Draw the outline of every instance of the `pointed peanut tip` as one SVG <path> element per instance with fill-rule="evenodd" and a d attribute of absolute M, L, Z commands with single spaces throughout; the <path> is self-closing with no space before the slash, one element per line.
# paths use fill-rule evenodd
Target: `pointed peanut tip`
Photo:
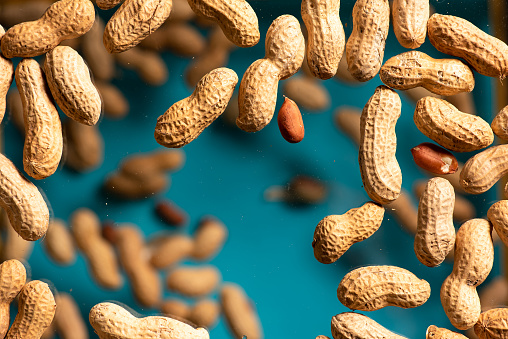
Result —
<path fill-rule="evenodd" d="M 284 139 L 290 143 L 297 143 L 303 140 L 305 132 L 304 128 L 303 121 L 300 111 L 296 103 L 292 100 L 286 97 L 285 96 L 285 100 L 279 111 L 277 120 L 280 132 Z"/>

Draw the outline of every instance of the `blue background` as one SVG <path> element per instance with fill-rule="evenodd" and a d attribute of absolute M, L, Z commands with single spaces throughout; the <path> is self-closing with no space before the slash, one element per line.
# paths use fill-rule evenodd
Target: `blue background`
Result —
<path fill-rule="evenodd" d="M 313 338 L 321 333 L 330 336 L 330 321 L 332 316 L 348 310 L 337 300 L 336 289 L 343 276 L 356 267 L 367 265 L 395 265 L 408 269 L 431 284 L 432 294 L 427 303 L 415 309 L 387 308 L 366 314 L 387 328 L 408 337 L 423 337 L 429 324 L 453 329 L 440 305 L 439 292 L 442 281 L 451 271 L 453 265 L 447 261 L 437 268 L 428 268 L 418 262 L 413 250 L 413 237 L 400 228 L 388 213 L 381 227 L 370 239 L 352 246 L 335 264 L 324 265 L 315 260 L 311 244 L 315 227 L 322 218 L 331 214 L 341 214 L 370 200 L 362 187 L 356 146 L 334 126 L 332 112 L 337 106 L 346 105 L 362 108 L 381 82 L 378 76 L 367 83 L 351 87 L 332 79 L 323 82 L 329 90 L 332 100 L 331 108 L 319 114 L 309 114 L 303 109 L 306 135 L 300 144 L 289 144 L 281 137 L 275 120 L 259 133 L 249 134 L 227 125 L 219 118 L 194 141 L 183 148 L 188 159 L 183 169 L 171 175 L 173 185 L 163 196 L 172 200 L 189 214 L 191 220 L 183 232 L 192 233 L 202 215 L 212 214 L 223 220 L 229 229 L 229 238 L 222 252 L 210 262 L 221 270 L 224 281 L 235 282 L 243 286 L 257 306 L 266 338 Z M 143 84 L 135 73 L 118 67 L 118 79 L 113 82 L 128 96 L 131 107 L 129 116 L 119 121 L 103 118 L 98 125 L 105 139 L 105 161 L 100 168 L 86 174 L 77 174 L 62 166 L 51 178 L 36 182 L 50 201 L 53 216 L 68 221 L 70 214 L 77 208 L 88 207 L 96 211 L 102 220 L 111 219 L 120 222 L 133 222 L 142 228 L 147 238 L 157 232 L 169 230 L 153 213 L 154 202 L 161 196 L 134 202 L 119 201 L 104 194 L 101 189 L 104 178 L 117 167 L 121 159 L 130 154 L 161 149 L 152 136 L 156 119 L 175 102 L 191 94 L 192 89 L 185 86 L 182 75 L 190 60 L 163 53 L 170 72 L 169 82 L 159 88 Z M 103 290 L 92 280 L 82 256 L 71 266 L 61 267 L 52 262 L 41 247 L 43 240 L 38 241 L 28 261 L 31 267 L 31 278 L 49 280 L 57 290 L 71 293 L 79 304 L 86 320 L 91 306 L 106 300 L 119 301 L 146 315 L 158 314 L 156 309 L 143 309 L 134 299 L 127 280 L 119 291 Z M 307 174 L 325 181 L 329 187 L 329 197 L 325 203 L 307 208 L 295 208 L 282 203 L 270 203 L 263 200 L 263 190 L 272 185 L 283 185 L 296 174 Z M 270 22 L 281 14 L 293 14 L 301 21 L 299 1 L 250 1 L 260 20 L 261 39 L 257 47 L 234 50 L 227 66 L 235 70 L 240 78 L 253 61 L 264 56 L 264 38 Z M 396 129 L 398 140 L 397 155 L 403 174 L 403 188 L 410 190 L 414 180 L 426 177 L 411 160 L 410 149 L 417 144 L 429 140 L 418 131 L 413 122 L 414 105 L 402 95 L 403 108 Z M 486 0 L 464 1 L 431 1 L 437 12 L 465 17 L 484 30 L 489 30 Z M 493 85 L 495 80 L 477 75 L 474 95 L 478 113 L 490 122 L 495 112 Z M 4 123 L 6 154 L 21 169 L 23 140 L 7 116 Z M 478 209 L 478 215 L 483 216 L 497 197 L 494 190 L 472 198 Z M 351 33 L 353 0 L 342 0 L 341 15 L 347 36 Z M 390 28 L 384 60 L 404 51 Z M 228 330 L 222 320 L 211 332 L 211 338 L 229 338 Z M 490 277 L 500 274 L 501 260 L 496 246 L 496 260 Z M 435 57 L 442 57 L 427 41 L 420 49 Z M 279 92 L 277 111 L 283 100 L 283 93 Z M 460 154 L 459 159 L 465 161 L 471 154 Z M 114 11 L 101 11 L 107 19 Z"/>

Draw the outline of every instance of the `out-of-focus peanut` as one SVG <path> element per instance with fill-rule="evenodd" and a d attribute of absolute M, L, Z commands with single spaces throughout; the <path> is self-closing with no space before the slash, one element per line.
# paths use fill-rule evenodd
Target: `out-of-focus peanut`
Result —
<path fill-rule="evenodd" d="M 129 104 L 127 100 L 120 90 L 115 86 L 106 82 L 98 81 L 95 85 L 101 96 L 101 100 L 104 104 L 104 114 L 109 118 L 116 119 L 120 119 L 124 117 L 128 113 L 129 109 Z"/>
<path fill-rule="evenodd" d="M 502 200 L 493 204 L 489 209 L 487 213 L 487 217 L 492 224 L 496 232 L 505 245 L 508 246 L 508 200 Z"/>
<path fill-rule="evenodd" d="M 80 312 L 79 307 L 74 299 L 70 294 L 60 292 L 55 298 L 57 307 L 54 321 L 56 329 L 61 339 L 88 339 L 89 337 L 87 327 Z"/>
<path fill-rule="evenodd" d="M 48 230 L 44 239 L 45 247 L 48 253 L 53 260 L 59 264 L 64 265 L 70 265 L 75 261 L 76 253 L 74 246 L 72 235 L 63 221 L 58 219 L 54 219 L 50 221 Z"/>
<path fill-rule="evenodd" d="M 420 167 L 432 173 L 444 175 L 445 174 L 451 174 L 456 172 L 458 168 L 458 162 L 454 155 L 448 151 L 434 144 L 425 142 L 411 149 L 412 156 L 416 164 Z"/>
<path fill-rule="evenodd" d="M 398 41 L 403 47 L 412 49 L 420 47 L 424 43 L 427 31 L 427 23 L 430 11 L 429 0 L 394 0 L 392 6 L 393 29 Z"/>
<path fill-rule="evenodd" d="M 95 79 L 98 80 L 108 81 L 113 78 L 115 71 L 115 66 L 113 57 L 105 48 L 102 39 L 105 25 L 102 19 L 97 15 L 94 23 L 89 32 L 82 37 L 82 48 L 81 48 L 83 56 Z"/>
<path fill-rule="evenodd" d="M 443 97 L 441 96 L 433 93 L 426 89 L 422 87 L 416 87 L 403 91 L 402 93 L 406 95 L 411 101 L 415 103 L 419 101 L 421 99 L 428 96 L 439 98 L 441 99 Z"/>
<path fill-rule="evenodd" d="M 6 96 L 14 77 L 14 67 L 12 61 L 8 59 L 1 55 L 0 56 L 0 74 L 2 75 L 0 78 L 0 122 L 2 121 L 5 114 L 6 106 Z M 0 24 L 0 40 L 4 36 L 5 32 L 2 26 Z"/>
<path fill-rule="evenodd" d="M 194 244 L 192 253 L 190 255 L 193 259 L 202 261 L 203 260 L 211 260 L 223 247 L 228 235 L 228 229 L 221 221 L 216 218 L 207 216 L 200 221 L 199 225 L 194 234 Z"/>
<path fill-rule="evenodd" d="M 508 282 L 507 278 L 501 275 L 493 279 L 479 291 L 479 295 L 481 306 L 482 313 L 484 312 L 497 307 L 506 307 L 508 300 Z"/>
<path fill-rule="evenodd" d="M 264 196 L 267 201 L 284 201 L 295 206 L 302 205 L 308 205 L 319 204 L 325 201 L 328 195 L 328 189 L 326 183 L 325 183 L 317 178 L 305 175 L 297 175 L 292 178 L 286 186 L 271 186 L 265 190 Z"/>
<path fill-rule="evenodd" d="M 218 302 L 214 300 L 208 299 L 204 299 L 197 302 L 193 307 L 190 313 L 189 318 L 190 321 L 200 327 L 209 328 L 214 327 L 217 322 L 221 312 L 221 308 Z"/>
<path fill-rule="evenodd" d="M 163 173 L 156 172 L 151 174 L 150 178 L 144 178 L 138 177 L 138 178 L 124 174 L 123 172 L 113 174 L 107 178 L 104 184 L 105 189 L 120 198 L 133 200 L 138 199 L 147 198 L 164 191 L 169 187 L 170 181 L 168 177 Z"/>
<path fill-rule="evenodd" d="M 361 138 L 360 126 L 361 112 L 360 110 L 354 107 L 345 106 L 341 106 L 335 110 L 334 115 L 334 121 L 338 128 L 350 138 L 357 146 L 360 144 Z"/>
<path fill-rule="evenodd" d="M 246 294 L 241 286 L 231 283 L 225 283 L 222 287 L 220 293 L 220 301 L 225 318 L 226 321 L 235 339 L 242 339 L 244 336 L 250 339 L 262 339 L 263 337 L 262 329 L 258 314 L 253 303 Z"/>
<path fill-rule="evenodd" d="M 97 126 L 88 126 L 77 122 L 71 119 L 67 119 L 63 124 L 65 139 L 65 143 L 64 152 L 66 156 L 64 164 L 69 167 L 78 172 L 84 172 L 89 171 L 98 167 L 102 164 L 104 157 L 104 140 Z"/>
<path fill-rule="evenodd" d="M 191 297 L 198 297 L 208 295 L 216 289 L 221 280 L 221 274 L 215 266 L 207 265 L 209 266 L 182 266 L 175 269 L 170 272 L 167 277 L 167 285 L 169 290 Z"/>
<path fill-rule="evenodd" d="M 49 6 L 50 7 L 54 1 L 50 0 L 32 0 L 30 1 L 18 1 L 6 2 L 4 1 L 0 7 L 0 22 L 6 27 L 11 27 L 15 25 L 23 22 L 32 21 L 36 20 L 42 16 Z"/>
<path fill-rule="evenodd" d="M 168 80 L 168 70 L 164 61 L 158 53 L 144 50 L 138 47 L 134 47 L 126 51 L 115 55 L 115 59 L 119 62 L 118 63 L 126 68 L 135 70 L 143 81 L 152 86 L 161 86 Z"/>
<path fill-rule="evenodd" d="M 2 211 L 0 219 L 0 229 L 5 229 L 5 238 L 3 239 L 3 243 L 1 247 L 0 261 L 6 260 L 15 259 L 22 261 L 28 260 L 32 252 L 34 246 L 34 242 L 25 240 L 17 233 L 11 225 L 7 215 L 6 211 Z"/>
<path fill-rule="evenodd" d="M 155 207 L 155 212 L 163 222 L 171 226 L 175 226 L 180 227 L 184 226 L 187 222 L 188 217 L 186 213 L 172 202 L 166 199 L 167 200 L 162 200 L 157 203 Z"/>
<path fill-rule="evenodd" d="M 478 320 L 474 326 L 474 330 L 477 336 L 481 339 L 504 339 L 508 337 L 508 308 L 496 308 L 488 311 L 484 312 L 480 315 Z"/>
<path fill-rule="evenodd" d="M 169 18 L 169 22 L 175 22 L 188 21 L 192 19 L 196 16 L 194 12 L 189 5 L 187 1 L 188 0 L 173 0 L 173 7 Z"/>
<path fill-rule="evenodd" d="M 390 331 L 368 317 L 359 313 L 345 312 L 332 317 L 331 324 L 331 330 L 334 339 L 349 339 L 353 338 L 362 339 L 384 339 L 388 338 L 393 339 L 408 339 Z"/>
<path fill-rule="evenodd" d="M 181 261 L 187 257 L 193 252 L 195 245 L 194 240 L 186 235 L 178 234 L 160 238 L 155 240 L 155 247 L 152 251 L 150 262 L 154 267 L 160 269 L 169 267 Z"/>
<path fill-rule="evenodd" d="M 418 212 L 415 206 L 411 200 L 409 193 L 405 190 L 401 188 L 401 193 L 397 199 L 390 203 L 385 205 L 386 211 L 394 216 L 396 220 L 405 230 L 411 234 L 416 234 L 417 230 Z"/>
<path fill-rule="evenodd" d="M 0 337 L 4 338 L 9 328 L 10 320 L 10 303 L 14 300 L 25 284 L 26 280 L 26 270 L 22 263 L 15 259 L 5 261 L 0 264 Z"/>
<path fill-rule="evenodd" d="M 326 87 L 315 79 L 308 76 L 299 76 L 297 77 L 292 77 L 284 82 L 283 83 L 283 91 L 287 96 L 292 98 L 298 105 L 307 110 L 314 111 L 319 111 L 326 110 L 330 105 L 330 96 Z"/>
<path fill-rule="evenodd" d="M 177 319 L 188 319 L 191 312 L 191 307 L 186 303 L 180 300 L 176 299 L 172 299 L 168 300 L 164 300 L 160 306 L 161 313 L 170 317 Z"/>
<path fill-rule="evenodd" d="M 16 127 L 23 136 L 25 135 L 25 127 L 23 113 L 23 106 L 20 94 L 16 88 L 8 92 L 7 99 L 7 108 L 9 112 L 10 118 Z"/>
<path fill-rule="evenodd" d="M 190 25 L 184 22 L 175 22 L 164 25 L 144 40 L 140 45 L 143 47 L 158 51 L 163 50 L 170 50 L 176 54 L 188 57 L 193 57 L 199 55 L 204 52 L 206 45 L 205 39 L 197 29 Z"/>

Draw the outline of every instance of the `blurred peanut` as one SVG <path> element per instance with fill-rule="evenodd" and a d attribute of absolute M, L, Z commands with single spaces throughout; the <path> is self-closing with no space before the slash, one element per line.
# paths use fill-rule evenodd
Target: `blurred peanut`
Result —
<path fill-rule="evenodd" d="M 56 331 L 58 332 L 60 339 L 88 339 L 89 337 L 88 330 L 80 311 L 79 307 L 73 297 L 69 294 L 61 292 L 55 298 L 57 307 L 54 320 Z"/>
<path fill-rule="evenodd" d="M 173 0 L 173 7 L 168 21 L 172 23 L 175 22 L 188 21 L 194 18 L 195 17 L 195 13 L 194 12 L 189 5 L 187 1 L 188 0 Z"/>
<path fill-rule="evenodd" d="M 133 200 L 147 198 L 167 190 L 170 184 L 170 179 L 163 173 L 158 172 L 154 173 L 148 178 L 134 177 L 121 172 L 117 173 L 114 173 L 108 177 L 104 183 L 104 188 L 118 197 L 124 199 L 129 199 Z"/>
<path fill-rule="evenodd" d="M 1 247 L 1 251 L 0 260 L 5 260 L 16 259 L 22 261 L 27 261 L 31 254 L 34 246 L 34 242 L 25 240 L 16 232 L 9 221 L 7 213 L 3 210 L 0 223 L 5 231 L 5 238 L 3 239 L 3 243 Z"/>
<path fill-rule="evenodd" d="M 12 61 L 8 59 L 1 55 L 0 56 L 0 74 L 2 75 L 0 78 L 0 124 L 3 119 L 5 114 L 6 108 L 6 96 L 14 77 L 14 67 Z M 2 26 L 0 24 L 0 40 L 4 36 L 5 32 Z"/>
<path fill-rule="evenodd" d="M 197 29 L 190 25 L 184 22 L 173 22 L 164 25 L 144 40 L 139 46 L 157 51 L 165 50 L 169 50 L 180 56 L 189 57 L 197 56 L 204 52 L 206 45 L 205 39 Z"/>
<path fill-rule="evenodd" d="M 63 124 L 65 139 L 65 144 L 64 151 L 66 156 L 64 164 L 69 167 L 78 172 L 86 172 L 98 168 L 103 163 L 104 157 L 104 140 L 97 126 L 88 126 L 77 122 L 71 119 L 67 119 Z"/>
<path fill-rule="evenodd" d="M 101 96 L 101 100 L 104 105 L 104 114 L 109 118 L 116 119 L 120 119 L 127 115 L 129 108 L 129 104 L 127 100 L 121 91 L 117 87 L 112 84 L 101 81 L 97 81 L 95 85 Z"/>
<path fill-rule="evenodd" d="M 11 27 L 15 25 L 23 22 L 32 21 L 36 20 L 42 16 L 47 9 L 51 6 L 54 1 L 50 0 L 32 0 L 28 1 L 22 1 L 3 2 L 0 8 L 0 22 L 6 27 Z"/>
<path fill-rule="evenodd" d="M 235 339 L 242 339 L 244 336 L 250 339 L 262 339 L 263 336 L 261 324 L 254 304 L 246 294 L 241 286 L 231 283 L 225 283 L 222 287 L 220 293 L 220 301 L 226 322 Z"/>
<path fill-rule="evenodd" d="M 150 242 L 155 244 L 148 247 L 153 247 L 151 254 L 150 263 L 156 268 L 160 269 L 169 267 L 181 261 L 190 255 L 194 250 L 196 248 L 193 239 L 186 235 L 180 234 L 173 235 L 157 238 L 153 241 Z"/>
<path fill-rule="evenodd" d="M 422 87 L 416 87 L 406 90 L 405 89 L 402 93 L 406 95 L 408 99 L 415 103 L 419 101 L 421 99 L 428 96 L 435 97 L 440 99 L 444 98 L 441 96 L 433 93 L 426 89 Z M 458 95 L 462 95 L 464 93 L 462 93 Z"/>
<path fill-rule="evenodd" d="M 460 111 L 462 112 L 471 114 L 476 115 L 476 110 L 473 96 L 472 92 L 464 92 L 450 96 L 444 97 L 444 99 L 453 105 Z"/>
<path fill-rule="evenodd" d="M 76 252 L 72 235 L 63 221 L 58 219 L 51 219 L 48 230 L 44 239 L 45 248 L 50 257 L 57 263 L 63 265 L 71 265 L 75 260 Z"/>
<path fill-rule="evenodd" d="M 181 266 L 169 272 L 166 283 L 169 290 L 190 297 L 199 297 L 207 295 L 214 291 L 218 286 L 221 280 L 221 274 L 215 266 L 208 265 L 206 266 Z"/>
<path fill-rule="evenodd" d="M 95 80 L 108 81 L 112 79 L 115 73 L 115 67 L 114 60 L 111 54 L 105 49 L 102 38 L 105 27 L 104 21 L 96 14 L 95 22 L 89 32 L 82 37 L 82 53 Z"/>
<path fill-rule="evenodd" d="M 0 264 L 0 338 L 4 338 L 9 328 L 10 320 L 10 303 L 14 300 L 25 284 L 26 280 L 26 270 L 22 263 L 15 259 L 4 261 Z"/>
<path fill-rule="evenodd" d="M 355 145 L 359 146 L 361 139 L 360 124 L 361 114 L 362 112 L 358 109 L 354 107 L 344 106 L 340 106 L 335 110 L 334 115 L 334 121 L 337 127 L 353 141 Z"/>
<path fill-rule="evenodd" d="M 228 236 L 228 229 L 219 219 L 208 216 L 203 218 L 202 218 L 194 234 L 194 242 L 193 249 L 190 255 L 193 259 L 202 261 L 205 260 L 212 260 L 224 246 Z"/>
<path fill-rule="evenodd" d="M 401 193 L 397 199 L 390 203 L 385 205 L 386 211 L 394 216 L 396 221 L 400 224 L 401 227 L 411 234 L 416 234 L 417 230 L 418 218 L 418 211 L 411 200 L 409 193 L 405 189 L 401 189 Z"/>
<path fill-rule="evenodd" d="M 171 226 L 175 226 L 180 227 L 184 226 L 187 222 L 188 216 L 184 211 L 169 200 L 165 199 L 167 200 L 162 200 L 157 203 L 155 207 L 155 212 L 163 222 Z"/>
<path fill-rule="evenodd" d="M 25 126 L 23 112 L 23 106 L 20 94 L 16 88 L 8 92 L 7 98 L 7 109 L 10 115 L 10 118 L 15 126 L 24 137 L 25 133 Z"/>
<path fill-rule="evenodd" d="M 221 312 L 221 308 L 218 302 L 214 300 L 208 299 L 204 299 L 197 302 L 193 307 L 190 313 L 189 318 L 190 321 L 200 327 L 209 328 L 213 328 L 217 322 Z"/>
<path fill-rule="evenodd" d="M 314 111 L 319 111 L 326 110 L 330 105 L 330 95 L 325 87 L 319 82 L 314 79 L 307 76 L 299 76 L 297 77 L 292 77 L 283 83 L 283 91 L 287 96 L 292 98 L 298 105 L 307 110 Z"/>
<path fill-rule="evenodd" d="M 479 291 L 479 295 L 481 307 L 482 312 L 484 312 L 497 307 L 506 307 L 508 302 L 508 283 L 507 278 L 501 275 L 493 279 L 487 284 Z"/>
<path fill-rule="evenodd" d="M 326 199 L 328 195 L 328 189 L 326 183 L 325 183 L 317 178 L 305 175 L 296 175 L 290 179 L 290 180 L 286 186 L 271 186 L 265 190 L 264 195 L 266 201 L 284 201 L 290 204 L 299 205 L 310 205 L 323 203 Z"/>
<path fill-rule="evenodd" d="M 143 81 L 152 86 L 160 86 L 167 82 L 168 76 L 168 69 L 162 57 L 157 53 L 144 50 L 138 47 L 134 47 L 124 52 L 115 55 L 115 58 L 119 64 L 129 69 L 132 69 L 137 72 L 139 76 Z"/>
<path fill-rule="evenodd" d="M 429 18 L 429 0 L 394 0 L 392 6 L 393 29 L 398 41 L 403 47 L 412 49 L 420 47 L 424 43 L 427 31 L 427 22 Z"/>

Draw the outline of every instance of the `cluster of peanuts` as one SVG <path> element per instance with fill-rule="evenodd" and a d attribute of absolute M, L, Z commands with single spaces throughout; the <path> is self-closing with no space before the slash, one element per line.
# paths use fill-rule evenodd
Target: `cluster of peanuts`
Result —
<path fill-rule="evenodd" d="M 126 101 L 110 83 L 114 76 L 114 62 L 137 71 L 142 80 L 157 87 L 166 81 L 169 72 L 156 50 L 169 49 L 182 56 L 197 56 L 184 75 L 188 84 L 196 87 L 190 96 L 177 102 L 158 118 L 154 133 L 155 141 L 167 148 L 181 148 L 194 140 L 235 102 L 235 124 L 245 132 L 258 132 L 270 123 L 275 113 L 279 81 L 292 77 L 305 64 L 304 76 L 285 83 L 284 92 L 295 99 L 286 98 L 276 118 L 282 137 L 292 144 L 304 139 L 303 120 L 297 104 L 311 110 L 327 109 L 330 100 L 327 92 L 315 80 L 335 77 L 348 82 L 367 82 L 379 74 L 384 85 L 378 87 L 360 114 L 348 108 L 336 113 L 337 125 L 359 145 L 360 174 L 370 201 L 341 215 L 329 215 L 317 224 L 312 245 L 316 259 L 326 265 L 337 261 L 351 246 L 372 236 L 382 224 L 385 210 L 393 213 L 414 235 L 414 252 L 419 261 L 430 268 L 439 265 L 453 252 L 454 267 L 441 286 L 441 303 L 452 325 L 461 330 L 473 329 L 480 338 L 508 338 L 508 308 L 496 308 L 487 292 L 481 298 L 475 289 L 487 278 L 494 264 L 493 231 L 508 246 L 508 200 L 500 200 L 490 207 L 486 219 L 474 218 L 475 212 L 470 202 L 454 193 L 479 194 L 488 191 L 508 170 L 508 145 L 491 146 L 495 136 L 508 141 L 508 107 L 500 111 L 491 124 L 452 103 L 471 102 L 466 95 L 476 86 L 473 72 L 503 80 L 508 74 L 508 46 L 462 18 L 430 13 L 429 0 L 394 0 L 391 9 L 387 0 L 357 0 L 353 9 L 353 32 L 347 40 L 339 16 L 339 2 L 331 0 L 302 0 L 301 16 L 306 28 L 306 39 L 298 18 L 285 14 L 272 21 L 265 38 L 265 57 L 252 62 L 241 79 L 237 100 L 231 100 L 239 78 L 233 70 L 223 67 L 234 47 L 250 48 L 260 41 L 257 15 L 245 0 L 190 0 L 186 2 L 166 0 L 125 0 L 106 24 L 101 22 L 91 0 L 62 0 L 47 4 L 36 20 L 17 23 L 1 34 L 0 118 L 5 114 L 7 91 L 15 77 L 18 90 L 7 98 L 13 118 L 24 132 L 23 166 L 26 174 L 40 181 L 56 172 L 64 153 L 64 130 L 68 166 L 80 172 L 99 167 L 103 157 L 103 141 L 96 127 L 103 110 L 113 117 L 123 117 L 128 109 Z M 30 243 L 43 237 L 48 254 L 59 264 L 68 265 L 75 261 L 76 247 L 82 252 L 97 283 L 107 289 L 119 289 L 123 283 L 120 267 L 124 270 L 139 304 L 160 309 L 165 316 L 136 317 L 123 306 L 107 302 L 97 304 L 90 310 L 89 321 L 100 338 L 209 338 L 208 332 L 222 311 L 235 338 L 263 338 L 257 313 L 240 285 L 221 283 L 221 274 L 214 265 L 178 266 L 185 258 L 203 262 L 215 256 L 227 240 L 227 229 L 218 219 L 204 219 L 193 237 L 175 233 L 146 241 L 140 228 L 132 224 L 104 224 L 92 210 L 81 208 L 70 217 L 71 232 L 62 221 L 49 218 L 49 208 L 40 191 L 5 156 L 0 154 L 0 206 L 5 210 L 10 228 L 21 237 L 23 246 L 5 242 L 24 251 L 16 254 L 3 245 L 0 269 L 1 291 L 5 291 L 0 327 L 0 338 L 40 338 L 52 323 L 64 338 L 70 325 L 67 316 L 76 318 L 76 306 L 62 293 L 59 302 L 47 284 L 36 280 L 26 283 L 26 269 L 19 260 L 29 255 Z M 403 268 L 392 266 L 364 266 L 345 274 L 337 289 L 338 300 L 350 310 L 373 311 L 389 306 L 415 308 L 427 302 L 431 292 L 429 283 Z M 106 189 L 128 199 L 141 199 L 164 191 L 169 185 L 165 172 L 179 169 L 185 160 L 182 151 L 161 151 L 126 159 L 104 183 Z M 426 142 L 411 149 L 416 164 L 435 176 L 425 183 L 415 183 L 415 193 L 419 199 L 418 209 L 411 208 L 410 197 L 402 189 L 402 173 L 395 155 L 397 141 L 394 127 L 401 113 L 401 101 L 396 89 L 418 98 L 413 120 L 420 131 L 438 145 Z M 333 338 L 402 338 L 360 313 L 344 312 L 331 318 L 331 329 Z M 414 50 L 423 44 L 427 36 L 436 50 L 461 59 L 434 59 L 420 51 L 408 51 L 382 62 L 390 21 L 400 45 Z M 302 199 L 314 203 L 327 194 L 318 185 L 300 177 L 291 196 L 269 191 L 277 199 L 293 202 L 298 188 L 312 186 L 316 191 Z M 163 300 L 159 269 L 168 269 L 166 288 L 187 298 L 203 298 L 192 306 L 179 299 Z M 185 22 L 193 18 L 205 25 L 215 25 L 207 47 L 202 37 Z M 464 337 L 459 334 L 430 325 L 426 337 Z M 19 293 L 18 314 L 9 330 L 8 306 Z M 483 150 L 461 165 L 452 153 Z M 103 10 L 115 8 L 122 0 L 96 0 L 96 5 Z M 508 289 L 505 280 L 492 288 L 500 301 Z M 207 297 L 220 287 L 220 305 Z M 175 217 L 166 204 L 159 212 L 174 221 Z M 63 128 L 56 106 L 69 118 Z M 122 108 L 108 106 L 117 99 L 108 99 L 113 91 Z M 456 234 L 452 220 L 464 222 Z M 14 71 L 13 57 L 23 57 Z M 42 67 L 33 57 L 45 55 Z M 72 47 L 61 42 L 78 40 Z"/>

